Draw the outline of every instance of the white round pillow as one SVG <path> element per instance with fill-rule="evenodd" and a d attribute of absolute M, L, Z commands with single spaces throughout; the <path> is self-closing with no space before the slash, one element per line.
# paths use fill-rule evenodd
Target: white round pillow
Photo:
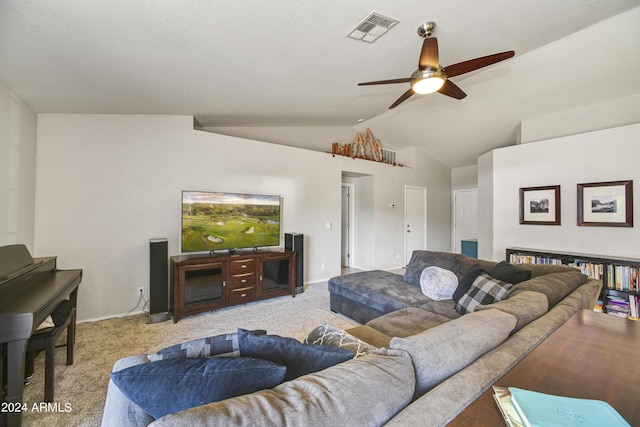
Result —
<path fill-rule="evenodd" d="M 424 269 L 421 274 L 420 281 L 422 293 L 426 296 L 436 301 L 441 300 L 451 299 L 458 285 L 458 280 L 456 275 L 452 271 L 435 266 L 431 266 Z"/>

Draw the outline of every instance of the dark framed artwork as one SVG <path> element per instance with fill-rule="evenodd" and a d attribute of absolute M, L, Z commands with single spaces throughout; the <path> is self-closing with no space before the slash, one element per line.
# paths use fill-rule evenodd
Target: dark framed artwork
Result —
<path fill-rule="evenodd" d="M 618 181 L 577 184 L 577 226 L 600 226 L 633 227 L 633 180 Z"/>
<path fill-rule="evenodd" d="M 561 225 L 561 218 L 560 185 L 547 186 L 520 188 L 520 224 L 553 225 Z"/>

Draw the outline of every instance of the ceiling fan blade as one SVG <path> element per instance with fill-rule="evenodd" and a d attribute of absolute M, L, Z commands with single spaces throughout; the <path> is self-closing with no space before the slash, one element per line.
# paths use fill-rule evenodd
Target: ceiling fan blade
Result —
<path fill-rule="evenodd" d="M 399 105 L 410 97 L 415 93 L 412 89 L 409 89 L 394 102 L 388 109 L 392 109 Z"/>
<path fill-rule="evenodd" d="M 439 58 L 437 38 L 435 37 L 428 37 L 424 39 L 420 56 L 419 61 L 419 69 L 424 70 L 428 68 L 439 69 Z"/>
<path fill-rule="evenodd" d="M 452 97 L 456 99 L 462 99 L 468 95 L 463 91 L 454 83 L 449 80 L 446 80 L 442 87 L 437 91 L 440 93 Z"/>
<path fill-rule="evenodd" d="M 411 81 L 410 77 L 406 78 L 402 78 L 386 80 L 374 81 L 368 82 L 358 83 L 358 86 L 372 85 L 389 84 L 402 83 L 406 83 Z"/>
<path fill-rule="evenodd" d="M 448 66 L 443 69 L 448 77 L 454 77 L 460 75 L 485 67 L 510 58 L 515 55 L 515 51 L 506 51 L 503 52 L 485 56 L 465 61 Z"/>

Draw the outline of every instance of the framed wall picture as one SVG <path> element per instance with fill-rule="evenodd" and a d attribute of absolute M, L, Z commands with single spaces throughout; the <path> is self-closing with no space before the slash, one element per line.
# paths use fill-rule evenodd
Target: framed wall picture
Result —
<path fill-rule="evenodd" d="M 560 192 L 560 184 L 553 186 L 548 186 L 520 188 L 520 224 L 555 225 L 561 225 Z"/>
<path fill-rule="evenodd" d="M 633 227 L 633 180 L 627 180 L 625 181 L 617 181 L 581 184 L 577 184 L 577 222 L 578 226 L 604 226 Z"/>

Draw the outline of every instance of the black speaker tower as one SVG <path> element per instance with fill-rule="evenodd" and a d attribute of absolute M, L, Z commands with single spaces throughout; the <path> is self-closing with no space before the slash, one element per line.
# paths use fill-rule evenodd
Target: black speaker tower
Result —
<path fill-rule="evenodd" d="M 304 291 L 303 258 L 303 239 L 304 235 L 300 233 L 285 233 L 285 250 L 291 250 L 296 252 L 296 294 L 302 293 Z"/>
<path fill-rule="evenodd" d="M 154 238 L 149 240 L 150 246 L 150 281 L 149 285 L 150 293 L 150 300 L 149 323 L 158 323 L 169 319 L 169 307 L 168 300 L 169 296 L 168 279 L 168 240 L 165 238 Z"/>

